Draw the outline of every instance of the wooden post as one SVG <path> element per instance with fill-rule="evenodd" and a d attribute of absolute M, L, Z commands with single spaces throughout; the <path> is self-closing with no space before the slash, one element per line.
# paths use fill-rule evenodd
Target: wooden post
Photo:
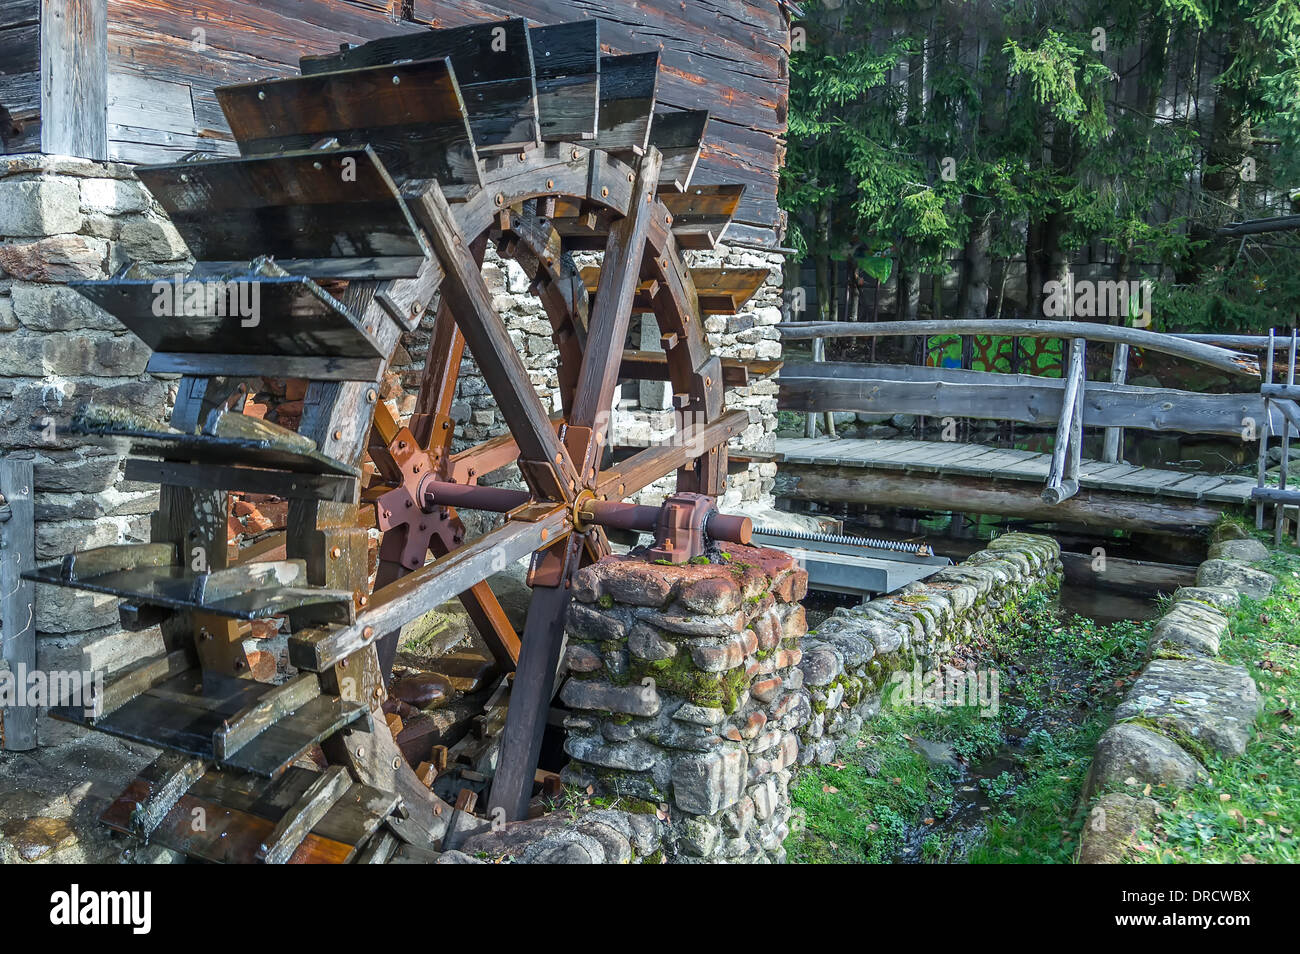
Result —
<path fill-rule="evenodd" d="M 1042 500 L 1055 505 L 1078 493 L 1078 473 L 1081 454 L 1082 420 L 1086 339 L 1076 338 L 1072 340 L 1067 374 L 1051 463 L 1045 488 L 1042 492 Z"/>
<path fill-rule="evenodd" d="M 1114 427 L 1105 429 L 1104 449 L 1103 458 L 1108 463 L 1123 463 L 1123 443 L 1124 433 L 1123 428 Z M 1129 351 L 1129 344 L 1117 344 L 1114 349 L 1111 370 L 1111 384 L 1125 384 L 1126 380 Z"/>
<path fill-rule="evenodd" d="M 1282 437 L 1279 482 L 1279 489 L 1287 490 L 1289 464 L 1290 426 L 1284 429 Z M 1300 341 L 1297 336 L 1297 331 L 1293 329 L 1288 354 L 1287 382 L 1288 388 L 1295 385 L 1295 365 L 1297 357 L 1297 346 Z M 1275 544 L 1280 544 L 1283 536 L 1286 505 L 1280 499 L 1275 506 L 1274 519 L 1274 534 Z"/>
<path fill-rule="evenodd" d="M 825 341 L 823 337 L 812 338 L 812 359 L 814 363 L 825 362 Z M 818 413 L 810 412 L 806 415 L 805 428 L 805 437 L 812 438 L 817 436 L 817 423 Z M 833 436 L 833 432 L 828 432 L 828 436 Z"/>
<path fill-rule="evenodd" d="M 107 0 L 41 0 L 39 33 L 40 40 L 41 152 L 100 160 L 107 160 Z"/>
<path fill-rule="evenodd" d="M 1271 399 L 1265 394 L 1263 401 L 1265 415 L 1263 428 L 1256 431 L 1259 442 L 1257 470 L 1257 487 L 1262 490 L 1265 486 L 1267 465 L 1268 441 L 1271 429 L 1272 412 Z M 1274 330 L 1270 329 L 1268 339 L 1268 352 L 1266 358 L 1266 370 L 1261 379 L 1261 392 L 1265 391 L 1265 386 L 1272 383 L 1274 358 Z M 1256 505 L 1256 530 L 1264 529 L 1264 503 L 1261 499 Z M 1289 421 L 1284 427 L 1289 434 L 1290 427 Z"/>
<path fill-rule="evenodd" d="M 25 691 L 27 675 L 36 670 L 36 645 L 34 611 L 34 585 L 21 577 L 22 572 L 35 568 L 34 547 L 33 465 L 31 460 L 0 458 L 0 638 L 3 642 L 3 657 L 19 692 Z M 6 708 L 0 715 L 0 736 L 5 750 L 22 751 L 34 749 L 37 744 L 36 730 L 37 708 L 28 704 Z"/>
<path fill-rule="evenodd" d="M 1069 489 L 1072 496 L 1078 489 L 1083 435 L 1084 393 L 1086 386 L 1086 339 L 1079 338 L 1072 341 L 1071 361 L 1072 372 L 1077 361 L 1077 383 L 1071 415 L 1070 451 L 1066 459 L 1066 464 L 1063 487 Z"/>

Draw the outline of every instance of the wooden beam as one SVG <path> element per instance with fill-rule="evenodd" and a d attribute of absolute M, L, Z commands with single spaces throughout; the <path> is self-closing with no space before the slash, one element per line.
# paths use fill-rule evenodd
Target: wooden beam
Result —
<path fill-rule="evenodd" d="M 526 818 L 547 718 L 557 681 L 556 677 L 571 592 L 564 584 L 577 569 L 583 541 L 575 535 L 538 555 L 535 560 L 553 559 L 557 564 L 559 585 L 536 585 L 530 602 L 517 673 L 511 689 L 506 725 L 502 737 L 497 771 L 492 784 L 489 803 L 491 811 L 501 809 L 509 821 Z"/>
<path fill-rule="evenodd" d="M 345 766 L 331 765 L 324 770 L 303 795 L 300 800 L 287 811 L 259 846 L 258 859 L 267 864 L 286 864 L 313 829 L 353 784 Z"/>
<path fill-rule="evenodd" d="M 1015 480 L 998 481 L 947 474 L 907 473 L 851 467 L 793 464 L 783 462 L 778 473 L 776 495 L 788 499 L 857 504 L 875 507 L 896 507 L 994 515 L 1108 531 L 1114 529 L 1185 535 L 1190 528 L 1211 526 L 1232 506 L 1219 502 L 1083 488 L 1074 496 L 1055 505 L 1042 501 L 1039 488 L 1030 482 Z"/>
<path fill-rule="evenodd" d="M 150 787 L 149 797 L 132 812 L 130 819 L 134 834 L 147 839 L 161 823 L 177 802 L 207 771 L 209 762 L 177 752 L 165 752 L 143 769 L 137 778 L 148 783 Z"/>
<path fill-rule="evenodd" d="M 717 421 L 699 428 L 668 444 L 647 448 L 599 475 L 595 489 L 596 495 L 619 499 L 628 497 L 669 473 L 704 455 L 712 448 L 724 445 L 730 438 L 744 430 L 749 424 L 748 411 L 734 410 Z"/>
<path fill-rule="evenodd" d="M 132 481 L 190 487 L 197 489 L 235 491 L 273 495 L 287 499 L 320 500 L 354 503 L 358 500 L 360 483 L 356 478 L 334 474 L 316 474 L 238 466 L 226 466 L 209 463 L 196 464 L 131 458 L 125 461 L 125 478 Z"/>
<path fill-rule="evenodd" d="M 41 0 L 40 43 L 41 151 L 103 161 L 108 158 L 107 108 L 108 104 L 108 0 Z"/>
<path fill-rule="evenodd" d="M 1112 463 L 1122 462 L 1124 433 L 1122 428 L 1110 427 L 1105 430 L 1103 460 Z M 1110 383 L 1116 385 L 1125 385 L 1127 376 L 1127 367 L 1130 347 L 1126 344 L 1117 344 L 1114 348 L 1112 359 Z"/>
<path fill-rule="evenodd" d="M 841 362 L 812 363 L 787 361 L 781 369 L 779 400 L 781 409 L 799 412 L 846 411 L 885 415 L 900 413 L 928 416 L 1005 420 L 1047 427 L 1059 421 L 1064 379 L 957 369 Z M 1240 437 L 1244 419 L 1267 420 L 1264 399 L 1257 393 L 1213 394 L 1097 382 L 1090 382 L 1084 394 L 1084 427 L 1116 427 Z M 1273 433 L 1280 433 L 1286 422 L 1280 405 L 1272 410 Z"/>
<path fill-rule="evenodd" d="M 366 646 L 380 635 L 395 630 L 464 592 L 493 573 L 567 534 L 572 527 L 567 509 L 561 505 L 536 519 L 519 518 L 393 582 L 372 594 L 370 602 L 353 625 L 319 629 L 304 629 L 289 640 L 290 660 L 298 668 L 319 672 Z"/>
<path fill-rule="evenodd" d="M 243 710 L 227 719 L 213 734 L 213 752 L 219 760 L 225 761 L 273 723 L 293 712 L 320 695 L 320 678 L 315 673 L 303 673 L 290 680 L 273 688 Z"/>
<path fill-rule="evenodd" d="M 1121 343 L 1182 358 L 1212 367 L 1229 374 L 1259 378 L 1258 361 L 1250 356 L 1199 342 L 1141 329 L 1087 322 L 1068 321 L 993 319 L 876 322 L 787 322 L 776 326 L 784 340 L 804 340 L 819 337 L 877 337 L 897 335 L 986 335 L 1043 338 L 1085 338 L 1091 341 Z"/>

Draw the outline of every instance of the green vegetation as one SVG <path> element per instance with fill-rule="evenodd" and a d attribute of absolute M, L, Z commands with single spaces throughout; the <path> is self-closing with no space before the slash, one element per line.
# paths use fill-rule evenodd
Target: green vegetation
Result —
<path fill-rule="evenodd" d="M 1109 724 L 1111 711 L 1137 671 L 1148 627 L 1127 621 L 1103 626 L 1078 616 L 1063 620 L 1046 594 L 1024 600 L 974 665 L 997 669 L 1000 703 L 995 717 L 983 717 L 978 706 L 922 706 L 895 699 L 887 687 L 883 714 L 868 724 L 854 749 L 836 763 L 800 773 L 792 786 L 793 801 L 806 817 L 786 846 L 793 862 L 890 862 L 902 857 L 925 861 L 1016 862 L 1070 862 L 1083 820 L 1077 807 L 1097 739 Z M 946 744 L 965 767 L 926 759 L 917 749 L 919 741 Z"/>
<path fill-rule="evenodd" d="M 1133 858 L 1144 863 L 1295 863 L 1300 860 L 1300 753 L 1293 709 L 1300 694 L 1300 551 L 1285 543 L 1262 568 L 1272 572 L 1280 582 L 1266 601 L 1245 600 L 1230 621 L 1230 635 L 1221 642 L 1221 661 L 1247 668 L 1259 687 L 1263 704 L 1254 735 L 1243 757 L 1236 760 L 1210 759 L 1205 763 L 1212 782 L 1186 792 L 1155 790 L 1148 794 L 1163 805 L 1155 833 L 1145 833 L 1137 842 Z"/>
<path fill-rule="evenodd" d="M 1297 238 L 1281 233 L 1231 241 L 1214 235 L 1227 222 L 1295 213 L 1300 203 L 1300 0 L 1088 0 L 1070 5 L 980 1 L 952 4 L 899 0 L 847 0 L 806 5 L 792 56 L 788 154 L 779 199 L 791 217 L 789 242 L 811 262 L 816 278 L 817 320 L 873 318 L 875 282 L 897 303 L 896 318 L 1045 315 L 1048 282 L 1061 281 L 1069 261 L 1105 261 L 1109 268 L 1093 277 L 1109 280 L 1154 279 L 1154 324 L 1164 330 L 1229 332 L 1289 324 L 1300 292 L 1300 271 L 1292 267 Z M 1023 278 L 1007 265 L 1024 262 Z"/>

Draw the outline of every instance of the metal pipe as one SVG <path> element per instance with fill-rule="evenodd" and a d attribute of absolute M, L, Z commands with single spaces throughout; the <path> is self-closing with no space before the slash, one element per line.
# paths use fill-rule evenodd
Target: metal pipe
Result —
<path fill-rule="evenodd" d="M 421 482 L 418 495 L 422 509 L 429 512 L 438 507 L 446 507 L 504 513 L 514 510 L 530 502 L 533 498 L 528 491 L 441 481 L 429 476 Z"/>
<path fill-rule="evenodd" d="M 750 517 L 723 514 L 714 510 L 706 523 L 705 532 L 712 539 L 744 545 L 749 545 L 752 539 L 753 526 Z"/>
<path fill-rule="evenodd" d="M 660 508 L 651 506 L 631 504 L 614 501 L 586 500 L 581 506 L 579 515 L 582 521 L 606 528 L 630 531 L 653 532 L 658 524 Z"/>
<path fill-rule="evenodd" d="M 582 521 L 606 528 L 652 533 L 658 530 L 662 511 L 660 507 L 632 504 L 614 501 L 588 500 L 582 504 L 579 515 Z M 747 517 L 723 514 L 714 510 L 707 519 L 703 529 L 706 535 L 714 540 L 744 545 L 748 545 L 752 537 L 752 521 Z"/>

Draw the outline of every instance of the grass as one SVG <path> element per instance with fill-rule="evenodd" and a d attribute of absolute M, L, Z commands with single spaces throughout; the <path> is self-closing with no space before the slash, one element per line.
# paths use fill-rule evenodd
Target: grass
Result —
<path fill-rule="evenodd" d="M 1138 840 L 1131 858 L 1142 863 L 1300 863 L 1300 753 L 1293 709 L 1300 694 L 1300 550 L 1284 543 L 1262 567 L 1278 577 L 1278 584 L 1265 601 L 1245 600 L 1230 620 L 1230 634 L 1221 642 L 1221 661 L 1246 668 L 1257 683 L 1262 698 L 1261 715 L 1243 758 L 1232 760 L 1212 758 L 1205 764 L 1212 781 L 1187 792 L 1155 791 L 1148 793 L 1163 807 L 1155 829 Z"/>
<path fill-rule="evenodd" d="M 792 800 L 805 819 L 785 845 L 793 862 L 891 862 L 907 851 L 924 861 L 1069 862 L 1083 818 L 1076 808 L 1096 741 L 1109 723 L 1111 710 L 1136 673 L 1148 630 L 1145 625 L 1122 622 L 1103 627 L 1079 616 L 1061 620 L 1053 601 L 1043 594 L 1023 601 L 1016 616 L 983 646 L 976 667 L 997 670 L 1000 696 L 997 716 L 988 718 L 975 706 L 915 706 L 886 692 L 886 707 L 837 763 L 802 772 L 792 785 Z M 976 767 L 972 776 L 957 767 L 930 764 L 911 744 L 916 739 L 948 744 L 965 765 Z M 946 826 L 950 812 L 961 809 L 960 819 Z M 980 763 L 993 764 L 988 774 L 980 776 Z"/>
<path fill-rule="evenodd" d="M 831 764 L 797 774 L 791 790 L 793 804 L 804 811 L 804 821 L 786 843 L 790 861 L 806 863 L 890 863 L 904 850 L 911 829 L 944 813 L 952 801 L 959 775 L 955 769 L 930 766 L 922 755 L 911 746 L 911 739 L 922 737 L 932 741 L 952 743 L 959 752 L 991 753 L 1001 739 L 994 720 L 980 717 L 972 707 L 933 710 L 909 707 L 888 707 L 857 740 L 856 751 Z"/>

